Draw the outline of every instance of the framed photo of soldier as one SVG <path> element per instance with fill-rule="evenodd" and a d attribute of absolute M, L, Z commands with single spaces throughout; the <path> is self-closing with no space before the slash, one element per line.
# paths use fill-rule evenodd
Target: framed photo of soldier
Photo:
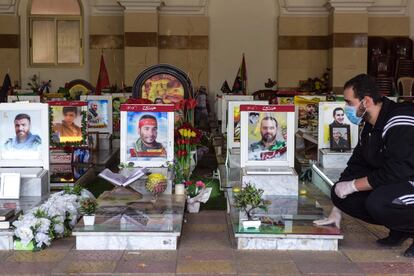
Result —
<path fill-rule="evenodd" d="M 241 143 L 240 147 L 241 157 L 241 167 L 251 167 L 258 166 L 262 167 L 269 166 L 294 167 L 294 130 L 295 108 L 293 105 L 240 105 L 241 117 Z"/>
<path fill-rule="evenodd" d="M 164 104 L 123 104 L 121 107 L 121 125 L 120 142 L 121 162 L 126 163 L 133 162 L 135 166 L 144 167 L 157 167 L 164 166 L 167 161 L 172 161 L 174 157 L 174 105 Z"/>
<path fill-rule="evenodd" d="M 87 123 L 86 120 L 87 115 L 86 111 L 87 107 L 87 103 L 83 101 L 54 101 L 49 103 L 50 109 L 51 145 L 57 147 L 68 145 L 73 145 L 77 146 L 86 144 L 86 127 Z"/>
<path fill-rule="evenodd" d="M 236 148 L 240 148 L 240 131 L 241 127 L 240 112 L 240 104 L 264 105 L 268 105 L 267 101 L 228 101 L 228 118 L 227 137 L 228 149 Z M 254 119 L 254 114 L 252 113 L 250 118 L 249 116 L 249 121 Z"/>
<path fill-rule="evenodd" d="M 88 131 L 97 132 L 107 132 L 112 133 L 113 129 L 112 124 L 112 95 L 81 95 L 80 100 L 87 102 L 87 125 Z"/>
<path fill-rule="evenodd" d="M 2 103 L 0 106 L 0 167 L 38 167 L 49 168 L 49 118 L 48 105 L 41 103 Z"/>
<path fill-rule="evenodd" d="M 329 126 L 330 138 L 331 136 L 330 143 L 330 149 L 333 151 L 337 151 L 341 152 L 346 151 L 351 149 L 351 144 L 350 127 L 349 125 L 339 126 L 335 126 L 331 125 Z"/>
<path fill-rule="evenodd" d="M 331 126 L 335 127 L 348 126 L 350 130 L 348 133 L 351 138 L 347 140 L 350 142 L 350 149 L 355 147 L 358 142 L 358 126 L 350 122 L 346 116 L 344 110 L 345 106 L 345 102 L 319 102 L 319 115 L 318 138 L 318 149 L 327 149 L 331 148 L 331 137 L 332 139 L 330 128 Z"/>

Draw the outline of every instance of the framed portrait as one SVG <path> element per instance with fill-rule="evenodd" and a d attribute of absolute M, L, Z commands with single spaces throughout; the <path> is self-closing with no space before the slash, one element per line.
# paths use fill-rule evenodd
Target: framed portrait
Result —
<path fill-rule="evenodd" d="M 130 93 L 110 93 L 112 94 L 107 94 L 112 96 L 112 113 L 113 129 L 113 133 L 118 137 L 119 137 L 120 125 L 120 108 L 121 104 L 123 104 L 133 95 Z"/>
<path fill-rule="evenodd" d="M 268 101 L 228 101 L 228 115 L 227 140 L 227 149 L 238 148 L 240 147 L 240 131 L 241 127 L 240 112 L 240 104 L 263 105 L 268 105 Z M 259 113 L 251 113 L 249 118 L 249 122 L 254 121 L 259 119 Z"/>
<path fill-rule="evenodd" d="M 344 151 L 349 150 L 351 149 L 350 132 L 350 127 L 349 125 L 339 126 L 333 125 L 335 126 L 331 125 L 329 126 L 330 138 L 331 136 L 330 143 L 330 149 L 333 151 Z"/>
<path fill-rule="evenodd" d="M 141 98 L 148 99 L 155 103 L 160 100 L 165 104 L 173 104 L 181 101 L 181 100 L 193 97 L 193 89 L 191 81 L 187 73 L 176 67 L 168 64 L 157 64 L 146 69 L 141 73 L 139 74 L 134 83 L 132 90 L 133 98 Z"/>
<path fill-rule="evenodd" d="M 87 102 L 87 127 L 88 131 L 97 132 L 106 132 L 112 133 L 113 130 L 112 125 L 112 97 L 109 95 L 81 95 L 79 100 Z"/>
<path fill-rule="evenodd" d="M 241 157 L 241 167 L 267 167 L 271 166 L 288 167 L 294 167 L 294 129 L 295 107 L 292 105 L 240 105 L 241 117 L 241 143 L 240 147 Z M 251 115 L 256 113 L 260 114 L 257 120 L 250 121 Z"/>
<path fill-rule="evenodd" d="M 92 151 L 98 151 L 99 149 L 99 132 L 88 132 L 87 135 L 87 143 L 89 147 Z"/>
<path fill-rule="evenodd" d="M 85 147 L 77 147 L 73 149 L 71 159 L 71 163 L 74 164 L 87 164 L 91 162 L 91 159 L 92 157 L 89 149 Z"/>
<path fill-rule="evenodd" d="M 31 95 L 31 96 L 24 95 L 18 96 L 20 95 L 8 95 L 7 98 L 7 102 L 11 103 L 18 102 L 25 102 L 38 103 L 42 102 L 40 100 L 40 96 Z"/>
<path fill-rule="evenodd" d="M 0 103 L 0 167 L 42 167 L 45 169 L 49 169 L 49 112 L 47 104 L 39 103 Z"/>
<path fill-rule="evenodd" d="M 346 116 L 344 110 L 345 102 L 319 102 L 319 110 L 318 143 L 318 149 L 326 149 L 330 148 L 331 143 L 331 137 L 330 126 L 348 126 L 350 130 L 349 134 L 351 138 L 347 140 L 350 142 L 350 148 L 354 148 L 358 142 L 358 126 L 350 122 Z"/>
<path fill-rule="evenodd" d="M 320 101 L 326 101 L 326 96 L 294 96 L 294 102 L 296 110 L 296 125 L 295 129 L 304 129 L 309 131 L 313 131 L 317 132 L 318 124 L 318 105 Z"/>
<path fill-rule="evenodd" d="M 52 147 L 59 147 L 67 145 L 70 146 L 86 145 L 87 116 L 87 103 L 82 101 L 54 101 L 52 102 L 48 102 L 50 110 L 50 130 L 51 128 L 50 143 Z"/>
<path fill-rule="evenodd" d="M 121 162 L 126 163 L 133 162 L 135 166 L 142 167 L 159 167 L 164 165 L 168 161 L 172 161 L 174 157 L 174 105 L 160 104 L 161 105 L 129 104 L 123 104 L 121 107 L 120 160 Z"/>
<path fill-rule="evenodd" d="M 221 105 L 222 105 L 221 110 L 221 116 L 222 128 L 221 126 L 222 133 L 227 133 L 227 126 L 228 118 L 227 120 L 228 114 L 228 102 L 231 101 L 253 101 L 255 96 L 251 95 L 224 95 L 222 96 Z"/>

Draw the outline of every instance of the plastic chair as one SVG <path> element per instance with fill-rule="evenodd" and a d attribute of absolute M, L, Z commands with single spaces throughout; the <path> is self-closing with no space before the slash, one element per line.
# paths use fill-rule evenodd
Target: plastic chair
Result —
<path fill-rule="evenodd" d="M 398 79 L 397 84 L 397 88 L 399 92 L 399 95 L 406 96 L 412 96 L 412 91 L 414 83 L 414 77 L 402 77 Z M 401 83 L 401 87 L 400 85 Z"/>

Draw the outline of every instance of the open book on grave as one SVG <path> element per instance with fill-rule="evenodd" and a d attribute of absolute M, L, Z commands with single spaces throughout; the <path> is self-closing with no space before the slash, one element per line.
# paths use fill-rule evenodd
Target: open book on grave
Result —
<path fill-rule="evenodd" d="M 135 181 L 145 175 L 149 171 L 145 168 L 138 168 L 127 177 L 121 174 L 112 172 L 112 171 L 107 168 L 106 168 L 98 175 L 116 186 L 118 186 L 127 187 L 127 186 Z"/>

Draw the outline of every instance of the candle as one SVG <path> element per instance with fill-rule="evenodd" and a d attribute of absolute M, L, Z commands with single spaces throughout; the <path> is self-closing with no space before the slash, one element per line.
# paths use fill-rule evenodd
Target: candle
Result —
<path fill-rule="evenodd" d="M 175 194 L 180 195 L 184 195 L 185 193 L 185 189 L 184 184 L 176 184 L 175 187 Z"/>

